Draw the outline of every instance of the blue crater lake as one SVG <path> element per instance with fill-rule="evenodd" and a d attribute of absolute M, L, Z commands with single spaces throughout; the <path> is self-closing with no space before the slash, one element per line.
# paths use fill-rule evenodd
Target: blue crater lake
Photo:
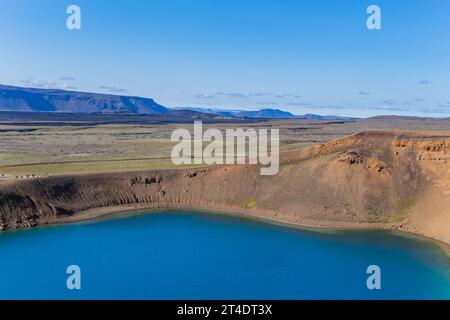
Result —
<path fill-rule="evenodd" d="M 7 299 L 272 299 L 450 299 L 450 268 L 448 256 L 434 243 L 389 232 L 375 231 L 336 231 L 318 232 L 280 226 L 234 217 L 194 212 L 162 212 L 147 214 L 139 214 L 93 222 L 5 233 L 0 234 L 0 298 Z M 66 267 L 77 264 L 81 269 L 81 291 L 71 291 L 66 288 Z M 366 284 L 367 277 L 366 270 L 369 265 L 380 265 L 382 289 L 378 291 L 368 291 Z"/>

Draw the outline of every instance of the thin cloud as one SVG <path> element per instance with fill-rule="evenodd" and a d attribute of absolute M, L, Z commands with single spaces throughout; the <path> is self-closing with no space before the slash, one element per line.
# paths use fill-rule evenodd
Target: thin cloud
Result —
<path fill-rule="evenodd" d="M 258 102 L 255 104 L 260 105 L 278 105 L 278 102 L 270 101 L 272 102 Z"/>
<path fill-rule="evenodd" d="M 22 84 L 29 87 L 44 89 L 76 89 L 76 87 L 69 85 L 65 83 L 62 83 L 49 80 L 43 80 L 31 78 L 27 79 L 25 79 L 21 81 Z"/>
<path fill-rule="evenodd" d="M 248 97 L 246 94 L 233 92 L 229 93 L 223 92 L 216 92 L 218 93 L 208 95 L 202 94 L 198 94 L 194 96 L 194 98 L 199 99 L 214 99 L 220 97 L 228 97 L 240 99 L 248 99 Z"/>
<path fill-rule="evenodd" d="M 64 81 L 75 81 L 76 79 L 72 77 L 68 76 L 63 76 L 65 77 L 60 77 L 59 80 Z"/>
<path fill-rule="evenodd" d="M 47 80 L 39 80 L 31 78 L 30 79 L 26 79 L 21 81 L 24 85 L 32 86 L 38 88 L 54 88 L 58 86 L 58 85 L 56 82 Z"/>
<path fill-rule="evenodd" d="M 395 107 L 387 106 L 372 106 L 374 107 L 370 107 L 366 108 L 366 109 L 378 111 L 391 111 L 389 112 L 395 111 L 402 112 L 411 110 L 408 108 Z"/>
<path fill-rule="evenodd" d="M 285 104 L 288 106 L 294 106 L 309 107 L 313 105 L 311 103 L 303 102 L 289 102 Z"/>
<path fill-rule="evenodd" d="M 433 83 L 432 81 L 428 80 L 419 80 L 415 82 L 416 84 L 421 85 L 429 85 Z"/>
<path fill-rule="evenodd" d="M 447 108 L 449 108 L 450 106 L 450 101 L 445 102 L 437 101 L 436 103 L 438 107 Z"/>
<path fill-rule="evenodd" d="M 253 93 L 249 93 L 248 96 L 251 97 L 259 97 L 273 95 L 273 93 L 265 92 L 257 92 Z"/>
<path fill-rule="evenodd" d="M 227 93 L 219 92 L 215 94 L 218 96 L 223 96 L 235 98 L 243 98 L 247 99 L 248 98 L 246 94 L 238 93 Z"/>
<path fill-rule="evenodd" d="M 366 91 L 360 91 L 359 90 L 358 95 L 371 95 L 371 93 Z"/>
<path fill-rule="evenodd" d="M 347 107 L 339 105 L 324 105 L 322 106 L 314 106 L 314 108 L 327 109 L 333 109 L 338 110 L 347 109 Z"/>
<path fill-rule="evenodd" d="M 448 109 L 445 109 L 437 107 L 427 108 L 428 107 L 423 107 L 421 108 L 416 108 L 415 110 L 423 113 L 430 114 L 448 114 Z"/>
<path fill-rule="evenodd" d="M 215 95 L 208 95 L 198 94 L 193 97 L 196 99 L 213 99 L 217 96 Z"/>
<path fill-rule="evenodd" d="M 394 105 L 395 103 L 393 100 L 389 99 L 387 100 L 380 101 L 381 104 L 388 105 Z"/>
<path fill-rule="evenodd" d="M 213 94 L 198 94 L 194 95 L 194 99 L 205 99 L 209 100 L 214 99 L 221 97 L 225 97 L 237 99 L 244 99 L 255 98 L 266 96 L 271 96 L 277 99 L 287 99 L 285 98 L 299 99 L 303 96 L 296 94 L 276 94 L 268 92 L 253 92 L 249 93 L 231 92 L 217 92 Z"/>
<path fill-rule="evenodd" d="M 339 105 L 335 105 L 331 104 L 327 105 L 316 105 L 308 103 L 298 103 L 292 102 L 287 104 L 289 106 L 297 106 L 306 107 L 310 109 L 320 109 L 337 110 L 341 110 L 348 109 L 348 107 Z"/>
<path fill-rule="evenodd" d="M 99 89 L 106 90 L 110 92 L 117 93 L 124 93 L 129 91 L 126 89 L 113 86 L 100 86 Z"/>
<path fill-rule="evenodd" d="M 281 99 L 288 98 L 302 98 L 302 96 L 301 95 L 293 94 L 278 94 L 273 97 Z"/>

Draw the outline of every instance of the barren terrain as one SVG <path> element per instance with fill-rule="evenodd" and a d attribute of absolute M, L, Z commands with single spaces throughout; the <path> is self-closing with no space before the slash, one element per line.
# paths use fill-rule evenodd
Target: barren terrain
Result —
<path fill-rule="evenodd" d="M 271 127 L 280 129 L 282 150 L 280 172 L 274 176 L 261 176 L 258 165 L 240 165 L 186 168 L 174 168 L 169 158 L 171 148 L 170 135 L 173 129 L 191 125 L 143 125 L 35 126 L 4 124 L 0 129 L 0 173 L 5 175 L 0 183 L 0 229 L 5 230 L 88 219 L 112 212 L 146 208 L 193 208 L 235 212 L 297 225 L 327 227 L 369 227 L 402 230 L 450 243 L 450 139 L 450 120 L 387 117 L 353 121 L 278 120 L 253 123 L 241 127 Z M 210 124 L 222 129 L 236 124 Z"/>

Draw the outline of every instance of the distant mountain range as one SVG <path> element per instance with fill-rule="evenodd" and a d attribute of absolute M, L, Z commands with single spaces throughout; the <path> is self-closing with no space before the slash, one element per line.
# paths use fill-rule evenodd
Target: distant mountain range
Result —
<path fill-rule="evenodd" d="M 81 113 L 90 114 L 94 113 L 109 114 L 122 114 L 161 115 L 169 116 L 175 113 L 178 117 L 181 113 L 187 117 L 198 118 L 206 117 L 211 118 L 240 118 L 263 119 L 297 119 L 347 120 L 352 118 L 334 116 L 322 116 L 311 114 L 307 114 L 298 116 L 291 113 L 275 109 L 264 109 L 251 111 L 243 110 L 231 110 L 204 108 L 192 108 L 188 107 L 171 109 L 163 106 L 157 103 L 152 99 L 139 97 L 69 91 L 57 89 L 46 89 L 28 88 L 4 85 L 0 85 L 0 111 L 28 112 Z"/>
<path fill-rule="evenodd" d="M 251 118 L 272 119 L 290 119 L 297 117 L 291 113 L 283 111 L 276 109 L 265 109 L 248 111 L 246 110 L 229 110 L 223 109 L 201 108 L 187 107 L 185 108 L 175 108 L 178 110 L 186 110 L 209 114 L 214 115 L 226 117 Z"/>
<path fill-rule="evenodd" d="M 186 108 L 175 108 L 178 110 L 186 110 L 193 111 L 201 113 L 205 113 L 213 115 L 217 115 L 227 117 L 251 118 L 268 119 L 304 119 L 327 120 L 350 120 L 355 118 L 330 115 L 321 116 L 323 115 L 312 114 L 296 115 L 289 112 L 284 111 L 276 109 L 264 109 L 252 111 L 242 110 L 229 110 L 223 109 L 201 108 L 188 107 Z"/>

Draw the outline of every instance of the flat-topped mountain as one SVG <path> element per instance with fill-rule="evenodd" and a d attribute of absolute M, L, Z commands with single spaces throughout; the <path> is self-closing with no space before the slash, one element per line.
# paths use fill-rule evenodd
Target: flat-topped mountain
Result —
<path fill-rule="evenodd" d="M 126 113 L 149 114 L 161 114 L 169 111 L 169 109 L 156 103 L 153 99 L 129 96 L 124 96 L 104 94 L 69 91 L 54 89 L 39 89 L 0 85 L 0 111 L 18 111 L 41 112 L 91 113 Z"/>

